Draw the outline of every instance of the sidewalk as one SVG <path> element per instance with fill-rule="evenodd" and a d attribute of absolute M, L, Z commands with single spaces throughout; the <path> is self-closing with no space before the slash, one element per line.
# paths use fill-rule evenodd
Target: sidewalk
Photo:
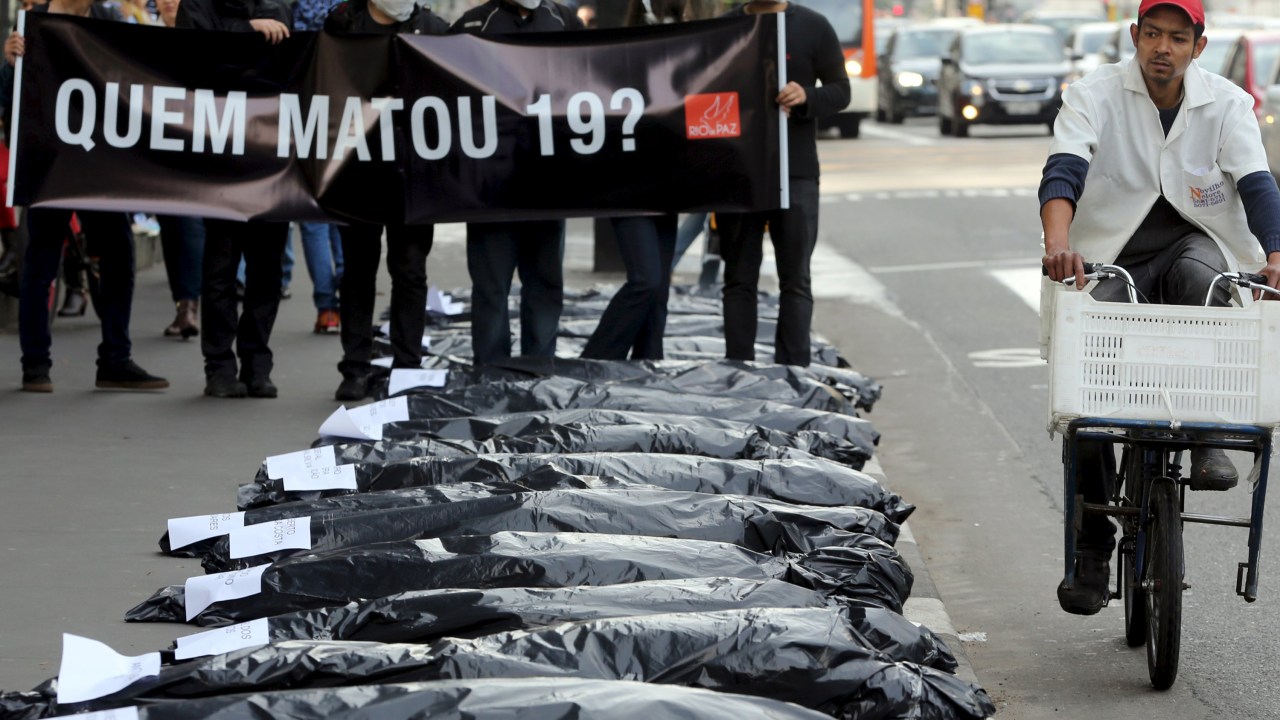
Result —
<path fill-rule="evenodd" d="M 170 380 L 173 387 L 162 393 L 112 393 L 93 390 L 94 361 L 100 334 L 94 317 L 59 319 L 54 323 L 53 395 L 21 393 L 17 335 L 0 333 L 0 410 L 6 431 L 0 436 L 1 486 L 6 501 L 0 504 L 0 593 L 7 611 L 0 615 L 0 690 L 26 690 L 57 673 L 63 631 L 101 640 L 126 656 L 158 649 L 196 629 L 162 624 L 127 625 L 120 620 L 124 612 L 158 588 L 202 573 L 198 561 L 160 556 L 156 545 L 168 518 L 234 510 L 235 487 L 251 478 L 265 456 L 308 447 L 320 423 L 334 409 L 339 338 L 312 334 L 315 315 L 304 265 L 295 267 L 292 299 L 282 302 L 272 341 L 280 396 L 277 400 L 217 400 L 201 396 L 204 381 L 198 341 L 185 342 L 160 336 L 173 314 L 162 264 L 138 273 L 132 328 L 135 358 L 143 367 Z M 900 548 L 916 573 L 916 589 L 906 615 L 944 635 L 962 663 L 961 677 L 972 680 L 972 673 L 908 531 Z M 445 289 L 468 284 L 462 225 L 439 226 L 428 266 L 429 281 Z M 621 282 L 621 274 L 591 274 L 591 222 L 570 221 L 566 263 L 566 287 L 581 289 L 596 283 Z M 699 260 L 696 246 L 685 257 L 678 280 L 693 280 Z M 384 271 L 380 279 L 378 311 L 385 306 L 389 282 Z M 772 259 L 765 258 L 766 283 L 772 283 Z"/>

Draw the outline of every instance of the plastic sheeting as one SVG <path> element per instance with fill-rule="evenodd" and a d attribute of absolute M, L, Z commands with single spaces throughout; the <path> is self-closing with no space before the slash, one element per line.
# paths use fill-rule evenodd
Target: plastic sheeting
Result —
<path fill-rule="evenodd" d="M 173 665 L 108 697 L 72 706 L 79 710 L 127 706 L 143 700 L 179 699 L 236 692 L 277 690 L 299 685 L 344 685 L 425 680 L 565 676 L 692 686 L 736 694 L 764 695 L 843 717 L 870 718 L 921 717 L 921 708 L 949 708 L 953 713 L 940 717 L 983 718 L 991 706 L 956 677 L 908 661 L 895 661 L 854 630 L 845 614 L 836 608 L 752 608 L 691 613 L 670 613 L 589 620 L 524 631 L 507 632 L 470 639 L 447 638 L 430 645 L 291 640 Z M 967 703 L 951 704 L 955 697 L 964 697 Z"/>
<path fill-rule="evenodd" d="M 870 457 L 869 451 L 826 434 L 808 431 L 784 433 L 765 428 L 726 429 L 670 424 L 639 424 L 604 426 L 570 423 L 533 429 L 517 437 L 496 436 L 483 440 L 445 440 L 438 443 L 459 451 L 475 454 L 625 452 L 687 454 L 724 459 L 799 459 L 821 457 L 860 468 Z M 384 425 L 383 440 L 413 440 L 421 438 L 422 434 L 416 424 L 403 422 Z"/>
<path fill-rule="evenodd" d="M 403 593 L 360 603 L 288 613 L 268 619 L 271 640 L 343 640 L 430 643 L 444 637 L 474 637 L 603 618 L 672 613 L 708 612 L 733 609 L 825 607 L 831 602 L 820 593 L 776 580 L 763 581 L 721 577 L 636 582 L 602 587 L 461 589 Z M 957 667 L 953 654 L 931 631 L 883 608 L 850 606 L 844 609 L 851 628 L 865 643 L 893 658 L 949 671 Z"/>
<path fill-rule="evenodd" d="M 829 716 L 795 705 L 765 698 L 728 695 L 702 689 L 571 678 L 524 678 L 514 679 L 459 680 L 239 694 L 184 701 L 174 701 L 138 707 L 138 720 L 369 720 L 419 720 L 423 718 L 481 720 L 613 720 L 640 716 L 648 720 L 741 720 L 745 718 L 766 718 L 770 720 L 822 720 Z M 8 720 L 25 720 L 42 717 L 38 708 L 22 705 L 30 714 L 0 715 Z M 0 714 L 5 710 L 5 699 L 0 697 Z"/>
<path fill-rule="evenodd" d="M 824 460 L 715 460 L 693 456 L 633 453 L 557 455 L 513 455 L 463 459 L 417 458 L 383 464 L 385 458 L 406 456 L 416 448 L 412 443 L 378 443 L 339 444 L 334 450 L 339 463 L 356 463 L 356 479 L 359 492 L 376 492 L 466 481 L 521 483 L 520 477 L 549 465 L 576 475 L 599 476 L 693 492 L 748 495 L 802 504 L 865 507 L 878 510 L 896 522 L 903 522 L 915 508 L 865 473 Z M 285 492 L 281 480 L 269 480 L 261 470 L 257 480 L 238 488 L 238 505 L 242 510 L 302 499 L 347 495 L 347 490 Z"/>
<path fill-rule="evenodd" d="M 567 378 L 554 377 L 530 381 L 486 384 L 426 395 L 411 395 L 408 399 L 410 420 L 576 408 L 607 407 L 611 409 L 715 417 L 746 422 L 786 432 L 813 430 L 827 432 L 871 452 L 880 437 L 870 422 L 853 416 L 798 408 L 765 400 L 740 399 L 664 391 L 652 388 L 593 384 Z"/>
<path fill-rule="evenodd" d="M 516 357 L 502 359 L 479 370 L 456 358 L 428 358 L 429 366 L 449 370 L 448 387 L 553 376 L 561 376 L 594 383 L 621 383 L 709 395 L 771 400 L 800 407 L 837 412 L 849 412 L 849 405 L 870 410 L 881 394 L 881 385 L 854 370 L 817 365 L 805 367 L 725 360 L 698 362 L 666 360 L 647 360 L 624 362 L 571 358 Z"/>
<path fill-rule="evenodd" d="M 735 495 L 715 495 L 660 489 L 581 490 L 572 489 L 504 494 L 449 503 L 422 505 L 410 501 L 399 507 L 388 507 L 386 498 L 377 498 L 380 505 L 365 512 L 349 512 L 361 498 L 353 496 L 349 506 L 337 513 L 310 515 L 310 549 L 278 551 L 232 560 L 229 538 L 218 538 L 202 561 L 209 574 L 244 568 L 306 552 L 320 552 L 393 541 L 461 535 L 485 535 L 502 531 L 595 533 L 636 536 L 677 536 L 687 539 L 730 543 L 758 551 L 804 553 L 820 548 L 856 543 L 860 535 L 870 535 L 890 545 L 897 540 L 898 526 L 877 511 L 863 508 L 803 506 Z"/>
<path fill-rule="evenodd" d="M 914 576 L 892 547 L 870 536 L 856 536 L 857 546 L 821 549 L 801 555 L 774 556 L 723 543 L 670 538 L 570 533 L 501 532 L 488 536 L 467 536 L 385 543 L 291 557 L 267 566 L 261 576 L 261 590 L 244 598 L 216 601 L 195 615 L 195 623 L 215 626 L 310 608 L 340 606 L 352 601 L 416 590 L 459 588 L 603 586 L 645 580 L 725 576 L 756 580 L 777 579 L 861 604 L 901 611 L 902 601 L 908 596 Z M 183 585 L 164 587 L 125 614 L 126 621 L 185 622 L 187 612 Z"/>
<path fill-rule="evenodd" d="M 288 518 L 312 516 L 334 517 L 363 513 L 379 509 L 434 505 L 526 492 L 559 489 L 661 489 L 656 486 L 613 478 L 571 475 L 549 464 L 511 481 L 496 481 L 489 483 L 468 482 L 416 487 L 395 490 L 338 495 L 311 500 L 301 500 L 260 507 L 244 511 L 243 525 L 248 526 Z M 197 557 L 210 550 L 216 541 L 216 537 L 194 542 L 172 550 L 168 531 L 159 540 L 160 551 L 178 557 Z"/>

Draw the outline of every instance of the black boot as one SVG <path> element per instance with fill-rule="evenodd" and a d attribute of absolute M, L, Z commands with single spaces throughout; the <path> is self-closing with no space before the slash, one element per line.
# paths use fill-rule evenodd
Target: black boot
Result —
<path fill-rule="evenodd" d="M 1057 594 L 1061 608 L 1068 613 L 1083 615 L 1093 615 L 1100 611 L 1107 603 L 1110 597 L 1109 582 L 1109 562 L 1111 553 L 1094 550 L 1082 550 L 1077 553 L 1074 584 L 1070 589 L 1066 585 L 1065 579 L 1058 587 Z"/>

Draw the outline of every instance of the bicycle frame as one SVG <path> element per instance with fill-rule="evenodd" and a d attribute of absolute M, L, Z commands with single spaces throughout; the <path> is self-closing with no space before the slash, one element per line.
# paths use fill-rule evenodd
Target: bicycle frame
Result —
<path fill-rule="evenodd" d="M 1273 429 L 1267 426 L 1187 422 L 1175 425 L 1167 421 L 1154 421 L 1096 418 L 1079 418 L 1070 422 L 1064 434 L 1064 511 L 1065 579 L 1068 586 L 1074 586 L 1077 524 L 1087 511 L 1114 516 L 1140 514 L 1140 526 L 1135 564 L 1137 575 L 1141 577 L 1141 553 L 1147 519 L 1145 502 L 1140 508 L 1120 508 L 1115 506 L 1078 502 L 1076 473 L 1079 463 L 1078 443 L 1082 441 L 1102 441 L 1129 445 L 1141 449 L 1187 450 L 1194 447 L 1211 447 L 1252 452 L 1260 466 L 1260 473 L 1253 494 L 1250 517 L 1241 518 L 1181 512 L 1182 521 L 1249 528 L 1248 561 L 1238 564 L 1236 590 L 1248 603 L 1257 600 L 1259 559 Z"/>

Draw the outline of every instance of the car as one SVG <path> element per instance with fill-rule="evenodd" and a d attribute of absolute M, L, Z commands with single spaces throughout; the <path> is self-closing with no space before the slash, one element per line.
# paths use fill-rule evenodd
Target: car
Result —
<path fill-rule="evenodd" d="M 1101 13 L 1074 11 L 1037 10 L 1026 12 L 1020 19 L 1020 23 L 1042 25 L 1050 27 L 1058 34 L 1060 41 L 1065 45 L 1068 37 L 1077 26 L 1086 23 L 1104 22 L 1108 19 Z"/>
<path fill-rule="evenodd" d="M 1116 22 L 1096 22 L 1077 25 L 1067 37 L 1066 46 L 1075 63 L 1075 72 L 1077 76 L 1083 76 L 1103 64 L 1102 50 L 1116 33 Z"/>
<path fill-rule="evenodd" d="M 1225 76 L 1228 54 L 1232 46 L 1241 36 L 1246 31 L 1238 27 L 1215 27 L 1206 28 L 1204 35 L 1207 39 L 1206 46 L 1196 61 L 1202 69 Z"/>
<path fill-rule="evenodd" d="M 1100 59 L 1100 64 L 1116 63 L 1134 56 L 1136 51 L 1132 39 L 1130 27 L 1136 23 L 1136 19 L 1132 19 L 1115 23 L 1113 32 L 1111 36 L 1099 51 Z"/>
<path fill-rule="evenodd" d="M 1247 91 L 1253 96 L 1255 113 L 1261 118 L 1263 101 L 1265 97 L 1268 80 L 1273 77 L 1278 58 L 1280 58 L 1280 30 L 1251 30 L 1243 33 L 1228 49 L 1223 75 L 1229 80 Z"/>
<path fill-rule="evenodd" d="M 937 81 L 941 64 L 941 57 L 959 30 L 959 25 L 922 23 L 901 27 L 891 36 L 877 62 L 878 96 L 876 116 L 879 122 L 898 123 L 910 116 L 935 114 L 937 105 Z"/>
<path fill-rule="evenodd" d="M 1043 124 L 1052 129 L 1072 67 L 1056 31 L 1043 25 L 1025 24 L 1002 24 L 967 28 L 960 31 L 943 57 L 939 81 L 937 114 L 941 133 L 965 137 L 973 124 Z"/>
<path fill-rule="evenodd" d="M 1269 81 L 1264 97 L 1261 109 L 1259 123 L 1262 141 L 1268 161 L 1270 172 L 1280 180 L 1280 83 L 1280 64 L 1277 64 Z"/>

